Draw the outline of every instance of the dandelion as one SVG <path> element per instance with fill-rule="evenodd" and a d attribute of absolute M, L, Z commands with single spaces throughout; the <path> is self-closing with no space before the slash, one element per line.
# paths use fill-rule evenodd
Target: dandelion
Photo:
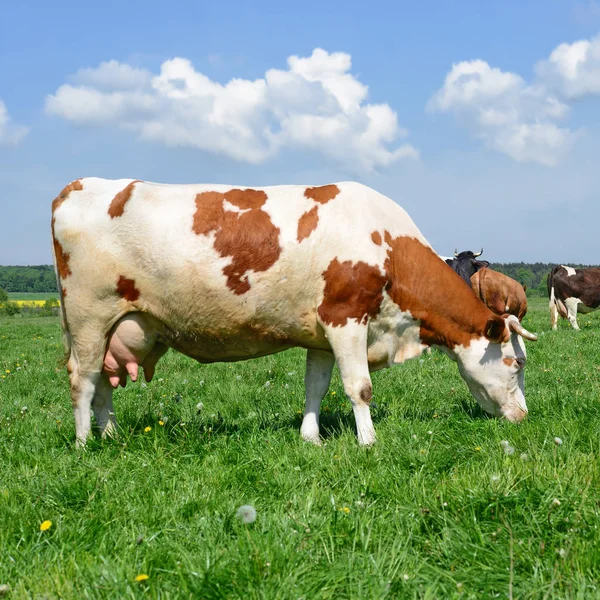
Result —
<path fill-rule="evenodd" d="M 50 529 L 52 525 L 52 521 L 48 520 L 44 520 L 40 525 L 40 531 L 44 532 Z"/>
<path fill-rule="evenodd" d="M 201 412 L 203 410 L 204 406 L 202 402 L 199 402 L 196 406 L 196 408 L 197 412 Z"/>
<path fill-rule="evenodd" d="M 236 516 L 242 523 L 247 524 L 253 523 L 256 519 L 257 515 L 256 511 L 254 507 L 250 505 L 243 505 L 238 508 L 236 512 Z"/>
<path fill-rule="evenodd" d="M 332 391 L 331 394 L 332 395 L 336 395 L 336 391 Z"/>
<path fill-rule="evenodd" d="M 7 369 L 4 371 L 8 374 L 9 374 L 12 372 L 8 369 Z"/>
<path fill-rule="evenodd" d="M 520 459 L 525 462 L 526 461 L 529 459 L 528 455 L 525 453 L 523 453 L 520 455 Z"/>
<path fill-rule="evenodd" d="M 139 574 L 135 577 L 135 581 L 137 582 L 141 582 L 145 581 L 149 579 L 149 575 L 142 573 L 143 574 Z"/>
<path fill-rule="evenodd" d="M 165 424 L 163 420 L 159 420 L 158 422 L 159 426 L 164 426 L 164 424 Z"/>
<path fill-rule="evenodd" d="M 554 437 L 554 443 L 558 446 L 562 445 L 563 443 L 562 439 L 559 437 Z"/>
<path fill-rule="evenodd" d="M 350 512 L 350 508 L 348 507 L 343 507 L 339 509 L 341 510 L 340 511 L 344 512 L 345 514 L 349 514 Z"/>
<path fill-rule="evenodd" d="M 508 455 L 512 455 L 515 451 L 514 447 L 510 445 L 510 443 L 506 440 L 502 440 L 500 443 L 503 448 L 504 453 Z"/>
<path fill-rule="evenodd" d="M 479 451 L 477 452 L 481 451 L 481 447 L 480 446 L 476 446 L 475 449 L 475 451 Z"/>
<path fill-rule="evenodd" d="M 564 558 L 566 555 L 566 550 L 562 548 L 558 550 L 558 553 L 561 558 Z"/>
<path fill-rule="evenodd" d="M 490 477 L 490 480 L 493 485 L 494 484 L 500 481 L 500 475 L 496 474 L 495 474 Z"/>
<path fill-rule="evenodd" d="M 148 426 L 146 428 L 145 426 L 144 432 L 146 433 L 151 431 L 152 429 L 152 427 Z"/>

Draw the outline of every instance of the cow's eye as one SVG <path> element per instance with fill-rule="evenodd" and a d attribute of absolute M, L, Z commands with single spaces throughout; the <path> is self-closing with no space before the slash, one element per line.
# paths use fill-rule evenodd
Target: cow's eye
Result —
<path fill-rule="evenodd" d="M 521 370 L 522 369 L 524 368 L 526 363 L 526 359 L 524 357 L 520 357 L 515 359 L 517 364 Z"/>

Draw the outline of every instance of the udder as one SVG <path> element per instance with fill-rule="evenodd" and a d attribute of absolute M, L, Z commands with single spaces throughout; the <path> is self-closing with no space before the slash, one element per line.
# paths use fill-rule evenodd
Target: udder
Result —
<path fill-rule="evenodd" d="M 128 375 L 134 383 L 138 377 L 139 365 L 143 368 L 145 380 L 150 381 L 154 374 L 156 365 L 161 356 L 167 351 L 168 347 L 158 341 L 158 325 L 154 319 L 141 313 L 133 313 L 122 318 L 114 327 L 109 339 L 105 356 L 103 369 L 113 389 L 120 385 L 125 387 Z"/>

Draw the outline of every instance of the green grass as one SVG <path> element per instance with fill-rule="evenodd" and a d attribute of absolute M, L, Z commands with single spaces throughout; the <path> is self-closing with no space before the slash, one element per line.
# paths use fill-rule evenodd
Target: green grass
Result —
<path fill-rule="evenodd" d="M 14 301 L 22 300 L 23 301 L 46 300 L 50 298 L 58 299 L 59 295 L 58 292 L 50 293 L 43 292 L 38 293 L 28 292 L 9 292 L 8 295 L 9 300 Z"/>
<path fill-rule="evenodd" d="M 146 387 L 133 383 L 114 395 L 122 436 L 118 441 L 92 441 L 83 453 L 74 449 L 74 427 L 65 371 L 59 365 L 63 349 L 57 318 L 0 319 L 0 446 L 0 583 L 11 585 L 10 598 L 427 598 L 508 598 L 511 587 L 514 598 L 600 598 L 600 475 L 597 458 L 600 445 L 600 315 L 580 316 L 580 334 L 561 321 L 559 332 L 550 332 L 547 301 L 534 299 L 524 325 L 541 334 L 539 343 L 529 343 L 526 382 L 529 418 L 519 426 L 485 417 L 472 400 L 453 363 L 439 352 L 373 375 L 377 443 L 371 450 L 357 446 L 351 409 L 336 375 L 325 401 L 321 420 L 326 439 L 322 448 L 303 443 L 299 436 L 303 398 L 304 352 L 295 351 L 244 363 L 203 366 L 171 351 L 159 364 L 156 379 Z M 247 526 L 234 516 L 243 503 L 256 507 L 257 521 Z M 504 453 L 501 440 L 508 440 L 516 452 Z M 43 520 L 53 521 L 49 531 L 39 531 Z M 146 582 L 134 581 L 142 573 L 150 576 Z"/>

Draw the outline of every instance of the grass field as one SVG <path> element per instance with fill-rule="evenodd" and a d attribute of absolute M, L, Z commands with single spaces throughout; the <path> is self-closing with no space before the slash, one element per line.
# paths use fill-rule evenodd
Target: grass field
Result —
<path fill-rule="evenodd" d="M 114 396 L 122 432 L 120 440 L 91 442 L 85 452 L 74 449 L 74 428 L 65 370 L 59 367 L 63 347 L 57 318 L 0 319 L 0 584 L 9 584 L 11 598 L 412 598 L 600 598 L 600 315 L 580 316 L 580 334 L 561 321 L 559 332 L 550 332 L 546 300 L 534 300 L 524 325 L 541 334 L 538 344 L 529 343 L 526 384 L 529 418 L 519 426 L 485 417 L 470 396 L 453 363 L 438 352 L 373 375 L 377 443 L 371 450 L 357 446 L 351 409 L 336 375 L 323 406 L 324 446 L 303 444 L 299 436 L 303 398 L 304 352 L 295 351 L 244 363 L 204 366 L 171 352 L 158 364 L 157 377 L 150 385 L 130 384 Z M 247 503 L 256 508 L 256 521 L 248 525 L 236 518 L 237 508 Z M 43 521 L 52 521 L 48 530 L 40 531 Z"/>
<path fill-rule="evenodd" d="M 58 293 L 38 293 L 16 292 L 9 292 L 8 295 L 9 300 L 19 302 L 42 302 L 50 298 L 58 299 Z"/>

